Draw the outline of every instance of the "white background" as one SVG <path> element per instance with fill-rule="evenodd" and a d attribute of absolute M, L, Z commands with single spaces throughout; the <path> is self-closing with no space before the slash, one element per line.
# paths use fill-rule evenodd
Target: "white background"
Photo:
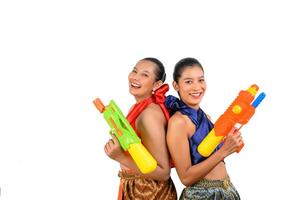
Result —
<path fill-rule="evenodd" d="M 228 171 L 243 200 L 280 199 L 298 199 L 300 172 L 299 155 L 300 131 L 298 127 L 300 111 L 299 78 L 301 41 L 300 21 L 301 17 L 300 8 L 296 1 L 266 1 L 262 0 L 244 1 L 136 1 L 57 0 L 47 1 L 30 0 L 26 1 L 2 0 L 0 4 L 0 175 L 1 199 L 10 200 L 28 199 L 33 200 L 76 199 L 116 199 L 119 180 L 117 176 L 118 164 L 104 155 L 103 146 L 109 138 L 108 127 L 91 102 L 96 97 L 100 97 L 105 103 L 114 98 L 125 114 L 135 100 L 128 94 L 127 75 L 137 61 L 146 56 L 158 57 L 165 65 L 167 73 L 167 82 L 171 83 L 174 64 L 183 57 L 196 57 L 204 66 L 208 89 L 201 106 L 215 121 L 241 90 L 256 82 L 268 96 L 258 108 L 254 117 L 242 130 L 246 145 L 240 154 L 235 154 L 226 159 Z M 179 194 L 183 188 L 173 169 L 172 176 Z M 170 94 L 175 94 L 171 88 Z"/>

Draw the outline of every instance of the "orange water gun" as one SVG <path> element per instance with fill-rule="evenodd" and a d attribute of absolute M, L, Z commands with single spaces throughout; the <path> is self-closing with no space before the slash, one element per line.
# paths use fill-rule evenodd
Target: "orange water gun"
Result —
<path fill-rule="evenodd" d="M 218 119 L 214 125 L 214 127 L 199 145 L 198 147 L 198 151 L 203 157 L 207 157 L 211 155 L 214 150 L 220 143 L 223 139 L 232 129 L 237 123 L 241 124 L 238 130 L 242 128 L 242 126 L 246 124 L 255 113 L 255 109 L 261 102 L 265 97 L 265 93 L 262 92 L 254 101 L 254 99 L 259 88 L 258 86 L 254 84 L 247 90 L 242 90 L 237 97 L 222 115 Z M 237 151 L 238 153 L 244 145 L 242 144 Z"/>

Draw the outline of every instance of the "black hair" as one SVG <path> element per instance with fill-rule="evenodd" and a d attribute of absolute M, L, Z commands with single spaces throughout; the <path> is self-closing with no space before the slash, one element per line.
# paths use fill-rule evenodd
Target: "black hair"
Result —
<path fill-rule="evenodd" d="M 173 76 L 173 80 L 178 83 L 178 81 L 182 74 L 185 68 L 195 66 L 199 66 L 202 70 L 203 71 L 204 71 L 202 66 L 198 60 L 194 58 L 188 57 L 186 58 L 184 58 L 177 62 L 174 69 Z"/>
<path fill-rule="evenodd" d="M 166 78 L 166 76 L 165 69 L 163 64 L 162 63 L 162 62 L 155 58 L 151 57 L 148 57 L 141 60 L 146 60 L 154 63 L 155 65 L 156 63 L 157 69 L 155 70 L 156 80 L 157 81 L 162 80 L 160 81 L 164 82 Z"/>

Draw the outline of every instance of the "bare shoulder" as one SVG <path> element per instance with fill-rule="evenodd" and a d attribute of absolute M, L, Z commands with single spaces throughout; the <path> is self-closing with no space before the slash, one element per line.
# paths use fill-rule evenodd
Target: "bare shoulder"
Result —
<path fill-rule="evenodd" d="M 184 141 L 183 139 L 187 138 L 189 135 L 190 128 L 189 127 L 189 123 L 184 115 L 179 112 L 177 112 L 169 119 L 168 123 L 167 136 L 167 140 L 170 145 L 172 143 L 176 141 L 177 145 L 179 141 Z"/>
<path fill-rule="evenodd" d="M 142 120 L 149 120 L 153 119 L 156 120 L 154 119 L 161 120 L 165 120 L 165 117 L 162 110 L 161 110 L 160 106 L 154 103 L 152 103 L 146 107 L 145 110 L 143 110 L 139 117 Z"/>
<path fill-rule="evenodd" d="M 169 123 L 169 127 L 178 128 L 176 129 L 181 129 L 186 128 L 188 124 L 187 125 L 187 120 L 185 116 L 179 112 L 176 112 L 169 120 L 168 125 Z"/>
<path fill-rule="evenodd" d="M 148 126 L 158 127 L 165 127 L 167 123 L 167 121 L 159 105 L 153 103 L 149 105 L 141 112 L 141 113 L 137 119 L 136 121 L 136 125 L 138 129 L 144 127 L 144 129 L 148 127 L 148 130 L 150 127 Z"/>
<path fill-rule="evenodd" d="M 140 132 L 142 140 L 150 140 L 150 138 L 160 137 L 161 136 L 165 136 L 166 134 L 166 129 L 167 121 L 161 109 L 158 105 L 148 105 L 139 116 L 136 121 L 136 127 L 139 132 Z"/>

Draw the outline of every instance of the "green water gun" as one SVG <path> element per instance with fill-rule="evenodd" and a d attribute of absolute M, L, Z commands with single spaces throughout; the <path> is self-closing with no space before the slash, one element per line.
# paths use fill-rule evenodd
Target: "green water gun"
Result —
<path fill-rule="evenodd" d="M 119 108 L 113 100 L 111 100 L 109 105 L 105 106 L 98 97 L 93 102 L 96 107 L 103 115 L 106 121 L 111 129 L 110 133 L 115 135 L 124 151 L 128 151 L 130 155 L 136 164 L 140 171 L 144 174 L 150 173 L 155 170 L 157 166 L 157 162 L 153 157 L 143 145 L 140 139 L 135 132 Z"/>

